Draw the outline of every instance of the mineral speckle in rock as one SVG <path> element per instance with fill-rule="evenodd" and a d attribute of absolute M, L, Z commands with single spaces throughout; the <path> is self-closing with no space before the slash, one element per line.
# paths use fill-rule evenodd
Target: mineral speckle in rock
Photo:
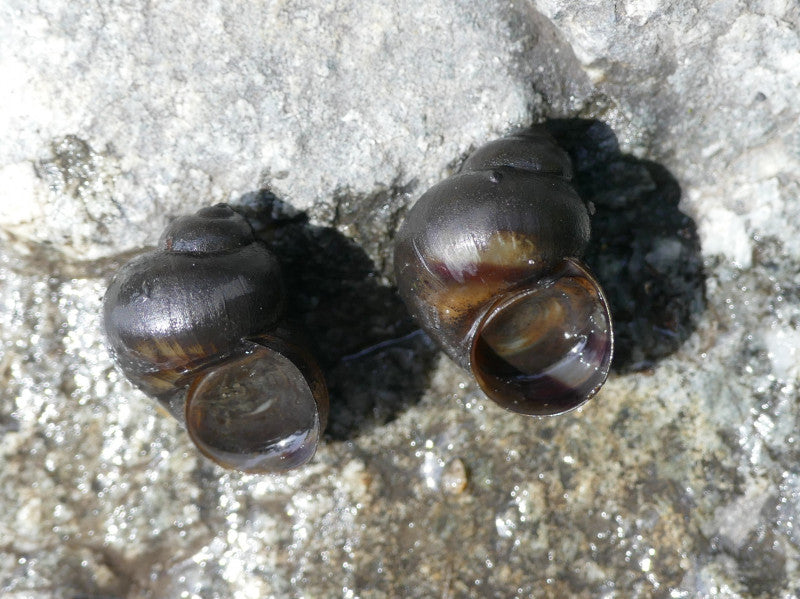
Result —
<path fill-rule="evenodd" d="M 459 458 L 452 458 L 445 466 L 441 476 L 441 483 L 442 491 L 446 494 L 453 495 L 457 495 L 465 491 L 467 487 L 469 478 L 467 468 L 463 461 Z"/>

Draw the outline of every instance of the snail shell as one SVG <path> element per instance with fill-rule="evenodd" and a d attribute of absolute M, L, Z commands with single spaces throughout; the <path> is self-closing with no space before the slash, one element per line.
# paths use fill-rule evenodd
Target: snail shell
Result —
<path fill-rule="evenodd" d="M 483 145 L 468 157 L 459 172 L 429 189 L 409 211 L 397 235 L 394 255 L 396 277 L 400 295 L 422 328 L 460 365 L 470 371 L 486 394 L 505 409 L 529 415 L 554 415 L 573 409 L 591 398 L 606 380 L 613 351 L 613 334 L 609 308 L 601 287 L 580 260 L 590 238 L 589 211 L 571 186 L 572 169 L 569 158 L 544 129 L 535 128 Z"/>
<path fill-rule="evenodd" d="M 247 220 L 224 203 L 175 220 L 162 234 L 158 250 L 141 255 L 122 267 L 112 280 L 105 295 L 103 321 L 108 344 L 122 371 L 135 385 L 156 399 L 183 424 L 202 453 L 222 466 L 247 472 L 271 472 L 287 470 L 307 462 L 313 455 L 326 422 L 329 399 L 319 366 L 281 321 L 285 292 L 277 259 L 255 238 Z"/>

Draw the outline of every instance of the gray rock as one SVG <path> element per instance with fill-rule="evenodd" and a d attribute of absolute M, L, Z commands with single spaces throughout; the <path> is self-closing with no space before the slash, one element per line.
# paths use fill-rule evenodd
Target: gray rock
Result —
<path fill-rule="evenodd" d="M 754 597 L 794 596 L 798 588 L 800 491 L 797 394 L 800 381 L 800 104 L 800 7 L 789 1 L 691 3 L 542 1 L 495 5 L 467 0 L 232 3 L 199 8 L 191 2 L 100 4 L 79 0 L 42 5 L 6 0 L 0 12 L 0 338 L 0 595 L 11 597 Z M 536 421 L 501 411 L 412 327 L 391 289 L 391 239 L 406 209 L 426 188 L 454 170 L 470 148 L 545 118 L 574 156 L 580 190 L 596 209 L 591 261 L 612 293 L 618 327 L 618 365 L 602 392 L 580 411 Z M 199 456 L 177 423 L 162 414 L 116 370 L 104 346 L 98 316 L 107 280 L 120 264 L 154 242 L 169 219 L 221 200 L 240 206 L 291 266 L 298 307 L 319 337 L 335 403 L 329 435 L 311 465 L 285 476 L 249 476 L 223 471 Z"/>

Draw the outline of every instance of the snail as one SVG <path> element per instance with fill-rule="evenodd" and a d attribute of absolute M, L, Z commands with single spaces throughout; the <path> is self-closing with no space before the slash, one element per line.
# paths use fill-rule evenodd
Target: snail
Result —
<path fill-rule="evenodd" d="M 399 294 L 420 326 L 461 366 L 470 371 L 488 397 L 509 411 L 539 416 L 560 414 L 582 405 L 598 391 L 607 378 L 613 351 L 613 332 L 608 303 L 599 284 L 581 260 L 590 236 L 589 211 L 571 185 L 572 167 L 568 156 L 542 127 L 535 127 L 479 147 L 466 160 L 458 172 L 426 191 L 409 211 L 395 238 L 394 265 Z"/>
<path fill-rule="evenodd" d="M 250 473 L 281 472 L 302 465 L 312 458 L 326 423 L 328 408 L 327 390 L 319 367 L 282 318 L 285 291 L 277 258 L 256 238 L 244 217 L 223 203 L 174 220 L 161 235 L 159 249 L 139 256 L 123 266 L 112 279 L 103 300 L 103 323 L 110 350 L 121 370 L 133 384 L 155 399 L 184 426 L 200 452 L 223 467 Z"/>

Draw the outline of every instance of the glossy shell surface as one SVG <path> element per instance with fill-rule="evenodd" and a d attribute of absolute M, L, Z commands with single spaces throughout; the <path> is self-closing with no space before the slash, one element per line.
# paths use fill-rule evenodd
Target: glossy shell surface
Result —
<path fill-rule="evenodd" d="M 247 221 L 227 205 L 217 205 L 176 220 L 162 233 L 160 249 L 141 255 L 121 268 L 112 281 L 104 298 L 104 326 L 109 346 L 123 372 L 136 386 L 155 398 L 177 419 L 185 423 L 191 436 L 203 453 L 222 465 L 250 472 L 284 470 L 309 460 L 326 421 L 327 395 L 320 371 L 310 356 L 292 344 L 291 333 L 280 327 L 285 295 L 278 259 L 256 240 Z"/>
<path fill-rule="evenodd" d="M 562 413 L 583 403 L 599 389 L 607 375 L 613 348 L 613 336 L 607 303 L 599 285 L 580 261 L 590 238 L 589 211 L 570 184 L 571 168 L 567 155 L 542 130 L 533 130 L 482 146 L 467 159 L 460 172 L 432 187 L 414 204 L 396 237 L 395 269 L 400 295 L 421 325 L 461 367 L 470 369 L 487 395 L 508 410 L 535 415 Z"/>

